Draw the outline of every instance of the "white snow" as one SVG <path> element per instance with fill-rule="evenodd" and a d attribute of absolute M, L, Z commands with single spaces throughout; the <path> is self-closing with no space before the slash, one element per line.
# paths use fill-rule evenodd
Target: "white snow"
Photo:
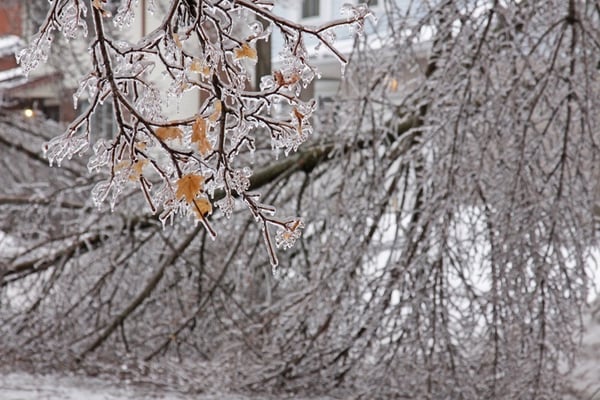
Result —
<path fill-rule="evenodd" d="M 17 68 L 7 69 L 9 70 L 0 71 L 0 81 L 2 81 L 12 79 L 23 75 L 23 70 L 19 67 L 15 67 Z"/>
<path fill-rule="evenodd" d="M 89 378 L 77 376 L 70 376 L 48 375 L 40 376 L 23 373 L 12 373 L 4 375 L 0 374 L 0 400 L 269 400 L 279 399 L 283 397 L 271 396 L 247 396 L 223 393 L 201 394 L 185 394 L 156 388 L 151 385 L 130 385 L 111 382 L 95 378 Z M 289 400 L 311 400 L 305 397 L 286 397 Z M 319 397 L 312 400 L 332 400 L 328 397 Z"/>
<path fill-rule="evenodd" d="M 571 385 L 576 393 L 583 395 L 585 399 L 600 399 L 600 302 L 596 301 L 592 306 L 591 315 L 586 315 L 584 322 L 585 327 L 582 338 L 581 348 L 576 359 L 575 368 L 571 371 L 570 376 Z"/>
<path fill-rule="evenodd" d="M 171 391 L 161 390 L 151 387 L 144 387 L 113 383 L 94 378 L 73 377 L 52 375 L 40 376 L 29 375 L 24 373 L 13 373 L 6 375 L 0 375 L 0 399 L 5 400 L 143 400 L 149 400 L 153 399 L 160 400 L 243 400 L 243 397 L 220 394 L 208 395 L 186 395 Z"/>
<path fill-rule="evenodd" d="M 8 258 L 16 255 L 21 248 L 18 243 L 17 240 L 4 232 L 0 230 L 0 261 L 3 257 Z"/>
<path fill-rule="evenodd" d="M 194 394 L 186 394 L 157 388 L 150 384 L 144 385 L 129 385 L 122 383 L 109 382 L 101 379 L 77 376 L 49 375 L 40 376 L 23 373 L 12 373 L 4 375 L 0 373 L 0 400 L 272 400 L 284 398 L 291 400 L 334 400 L 329 397 L 294 397 L 284 396 L 262 395 L 246 396 L 226 393 Z"/>
<path fill-rule="evenodd" d="M 0 56 L 3 56 L 13 54 L 22 46 L 22 42 L 20 38 L 16 36 L 12 35 L 8 35 L 0 37 Z"/>

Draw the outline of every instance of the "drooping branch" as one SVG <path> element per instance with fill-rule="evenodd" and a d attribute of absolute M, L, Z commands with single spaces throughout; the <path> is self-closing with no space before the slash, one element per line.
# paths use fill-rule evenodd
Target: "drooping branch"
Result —
<path fill-rule="evenodd" d="M 186 236 L 186 237 L 162 262 L 143 288 L 135 298 L 114 318 L 97 338 L 83 351 L 76 357 L 79 361 L 83 360 L 89 353 L 93 352 L 102 345 L 119 326 L 150 296 L 161 280 L 166 269 L 173 266 L 175 262 L 197 236 L 201 228 L 199 226 Z"/>

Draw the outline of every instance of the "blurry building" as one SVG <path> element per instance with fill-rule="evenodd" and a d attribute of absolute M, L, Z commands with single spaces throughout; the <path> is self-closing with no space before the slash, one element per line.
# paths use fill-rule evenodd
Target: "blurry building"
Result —
<path fill-rule="evenodd" d="M 383 0 L 291 0 L 276 2 L 275 13 L 293 21 L 310 26 L 318 26 L 333 20 L 346 17 L 341 13 L 345 4 L 367 3 L 370 9 L 380 17 L 376 20 L 369 19 L 364 26 L 364 34 L 370 34 L 376 31 L 381 31 L 385 29 L 385 19 L 381 17 L 383 13 Z M 306 96 L 313 97 L 325 101 L 337 93 L 344 69 L 333 53 L 324 46 L 318 46 L 315 38 L 308 38 L 306 45 L 310 58 L 310 62 L 317 67 L 320 74 L 320 79 L 315 80 L 307 90 Z M 354 45 L 354 33 L 347 27 L 342 27 L 334 30 L 335 34 L 334 44 L 336 49 L 346 56 L 350 54 Z M 278 55 L 284 45 L 277 33 L 273 37 L 273 52 L 274 68 L 278 68 Z M 395 0 L 401 2 L 406 0 Z"/>
<path fill-rule="evenodd" d="M 0 108 L 17 112 L 21 112 L 28 117 L 39 114 L 58 121 L 71 121 L 75 116 L 72 100 L 73 89 L 65 87 L 64 80 L 61 72 L 46 68 L 41 68 L 26 77 L 16 60 L 15 54 L 25 45 L 24 39 L 31 36 L 37 29 L 35 22 L 30 21 L 28 13 L 29 2 L 18 0 L 1 0 L 0 5 Z M 38 2 L 46 7 L 48 2 Z"/>

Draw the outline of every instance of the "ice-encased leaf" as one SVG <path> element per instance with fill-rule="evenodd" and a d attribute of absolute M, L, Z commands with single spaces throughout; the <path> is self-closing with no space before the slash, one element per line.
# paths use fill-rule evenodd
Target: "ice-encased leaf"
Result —
<path fill-rule="evenodd" d="M 90 173 L 98 172 L 104 167 L 108 165 L 110 159 L 110 155 L 109 148 L 112 143 L 103 139 L 99 139 L 94 145 L 93 150 L 94 154 L 90 158 L 87 166 Z"/>
<path fill-rule="evenodd" d="M 70 158 L 75 154 L 83 152 L 87 150 L 89 143 L 87 137 L 83 135 L 62 135 L 53 139 L 44 145 L 44 153 L 51 166 L 55 163 L 59 166 L 65 158 Z"/>
<path fill-rule="evenodd" d="M 30 72 L 38 67 L 41 63 L 45 63 L 48 59 L 52 42 L 52 28 L 50 27 L 46 31 L 37 34 L 32 37 L 31 42 L 28 46 L 17 53 L 16 58 L 17 62 L 20 64 L 24 74 L 28 76 Z"/>
<path fill-rule="evenodd" d="M 107 180 L 96 183 L 91 193 L 92 199 L 96 207 L 100 207 L 105 200 L 109 193 L 111 186 L 111 181 Z"/>
<path fill-rule="evenodd" d="M 301 236 L 301 231 L 304 226 L 301 220 L 295 220 L 287 223 L 285 227 L 280 227 L 277 232 L 276 237 L 276 246 L 285 249 L 291 248 L 295 243 L 297 239 Z"/>
<path fill-rule="evenodd" d="M 57 16 L 58 28 L 67 39 L 76 39 L 80 30 L 82 31 L 84 37 L 88 35 L 88 30 L 85 18 L 87 13 L 87 8 L 84 2 L 73 3 L 75 2 L 69 2 L 66 7 L 62 8 Z"/>
<path fill-rule="evenodd" d="M 81 81 L 77 90 L 73 95 L 74 108 L 77 109 L 79 100 L 83 94 L 87 91 L 87 95 L 88 99 L 93 99 L 98 91 L 98 80 L 96 75 L 91 72 L 88 76 Z"/>
<path fill-rule="evenodd" d="M 135 16 L 133 10 L 138 4 L 139 0 L 133 0 L 135 1 L 128 0 L 130 1 L 123 1 L 117 10 L 117 12 L 113 19 L 114 25 L 120 30 L 128 29 L 131 25 L 133 21 Z M 153 2 L 147 6 L 150 10 L 151 5 L 154 6 Z"/>

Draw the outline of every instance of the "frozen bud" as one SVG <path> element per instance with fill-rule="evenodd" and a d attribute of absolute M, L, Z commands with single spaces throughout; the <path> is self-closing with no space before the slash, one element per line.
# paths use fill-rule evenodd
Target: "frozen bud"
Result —
<path fill-rule="evenodd" d="M 285 224 L 285 227 L 278 230 L 276 237 L 276 243 L 277 247 L 281 247 L 284 249 L 291 248 L 294 244 L 296 240 L 300 237 L 301 233 L 301 229 L 304 227 L 302 221 L 298 219 L 295 219 Z"/>

